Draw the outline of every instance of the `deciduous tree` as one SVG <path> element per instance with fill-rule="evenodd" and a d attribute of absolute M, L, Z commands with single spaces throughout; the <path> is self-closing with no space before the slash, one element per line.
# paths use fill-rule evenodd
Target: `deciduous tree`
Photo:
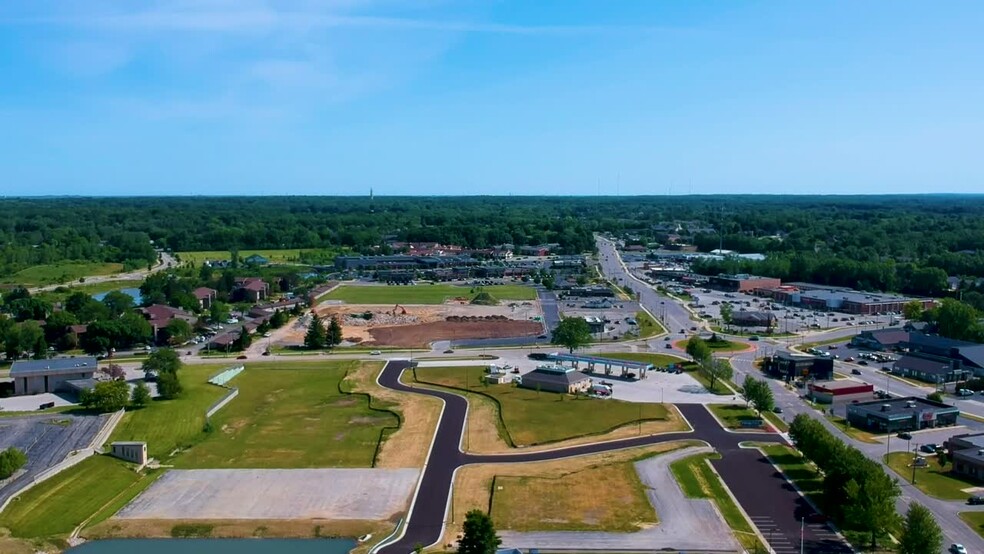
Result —
<path fill-rule="evenodd" d="M 561 319 L 558 325 L 553 331 L 551 342 L 557 344 L 567 347 L 572 354 L 575 349 L 588 345 L 591 340 L 591 334 L 589 325 L 583 318 L 575 317 L 566 317 Z"/>
<path fill-rule="evenodd" d="M 106 412 L 117 411 L 127 406 L 130 399 L 130 392 L 129 387 L 125 381 L 103 381 L 98 383 L 91 389 L 84 389 L 80 395 L 80 402 L 84 407 L 95 410 L 99 412 Z"/>
<path fill-rule="evenodd" d="M 920 504 L 912 501 L 906 514 L 901 535 L 899 536 L 898 554 L 920 554 L 941 552 L 943 544 L 943 534 L 932 513 L 926 508 Z"/>
<path fill-rule="evenodd" d="M 151 400 L 151 394 L 148 386 L 142 382 L 138 382 L 131 391 L 130 404 L 132 407 L 141 408 L 147 405 Z"/>
<path fill-rule="evenodd" d="M 704 340 L 698 336 L 692 336 L 687 342 L 686 350 L 687 354 L 691 356 L 693 360 L 699 363 L 703 363 L 711 357 L 712 352 L 710 348 Z"/>
<path fill-rule="evenodd" d="M 493 522 L 489 516 L 480 510 L 471 510 L 466 515 L 463 527 L 463 536 L 458 542 L 457 554 L 494 554 L 501 544 L 501 540 L 496 533 Z"/>

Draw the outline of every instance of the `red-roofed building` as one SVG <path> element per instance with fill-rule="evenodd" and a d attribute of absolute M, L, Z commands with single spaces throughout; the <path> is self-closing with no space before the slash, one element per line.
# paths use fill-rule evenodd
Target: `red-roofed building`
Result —
<path fill-rule="evenodd" d="M 195 315 L 180 309 L 161 304 L 156 304 L 141 309 L 141 311 L 147 319 L 151 326 L 155 339 L 161 339 L 160 334 L 173 319 L 181 319 L 193 324 L 198 320 Z"/>
<path fill-rule="evenodd" d="M 205 287 L 201 287 L 194 290 L 193 293 L 199 303 L 200 309 L 209 309 L 215 301 L 217 293 L 217 291 L 211 288 Z"/>
<path fill-rule="evenodd" d="M 248 301 L 255 302 L 265 299 L 269 296 L 269 284 L 257 277 L 241 278 L 236 280 L 237 287 L 232 295 L 236 298 Z"/>

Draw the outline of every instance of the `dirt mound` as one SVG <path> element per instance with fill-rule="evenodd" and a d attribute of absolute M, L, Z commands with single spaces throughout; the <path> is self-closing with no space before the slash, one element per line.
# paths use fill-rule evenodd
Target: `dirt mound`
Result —
<path fill-rule="evenodd" d="M 506 321 L 510 319 L 506 316 L 500 315 L 472 316 L 457 316 L 453 315 L 445 317 L 445 321 L 452 322 L 461 322 L 484 321 Z"/>
<path fill-rule="evenodd" d="M 411 326 L 398 326 L 374 328 L 369 330 L 374 344 L 401 347 L 426 347 L 431 341 L 444 340 L 517 337 L 522 336 L 534 336 L 543 332 L 542 324 L 537 322 L 502 319 L 467 321 L 448 321 L 427 323 Z"/>

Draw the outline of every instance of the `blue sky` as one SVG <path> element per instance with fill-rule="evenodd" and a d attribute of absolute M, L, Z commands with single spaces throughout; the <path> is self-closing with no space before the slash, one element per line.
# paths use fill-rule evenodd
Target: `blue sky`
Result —
<path fill-rule="evenodd" d="M 0 8 L 0 195 L 271 194 L 406 194 L 510 194 L 861 193 L 984 192 L 984 2 L 818 1 L 520 0 L 516 1 L 366 0 L 202 0 L 116 1 L 6 0 Z"/>

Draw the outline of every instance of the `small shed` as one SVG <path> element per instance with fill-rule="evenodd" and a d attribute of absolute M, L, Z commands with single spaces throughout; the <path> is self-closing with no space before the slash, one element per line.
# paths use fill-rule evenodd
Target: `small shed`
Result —
<path fill-rule="evenodd" d="M 111 455 L 124 460 L 135 463 L 141 466 L 146 465 L 148 460 L 147 455 L 147 447 L 146 442 L 134 441 L 118 441 L 111 444 Z"/>

